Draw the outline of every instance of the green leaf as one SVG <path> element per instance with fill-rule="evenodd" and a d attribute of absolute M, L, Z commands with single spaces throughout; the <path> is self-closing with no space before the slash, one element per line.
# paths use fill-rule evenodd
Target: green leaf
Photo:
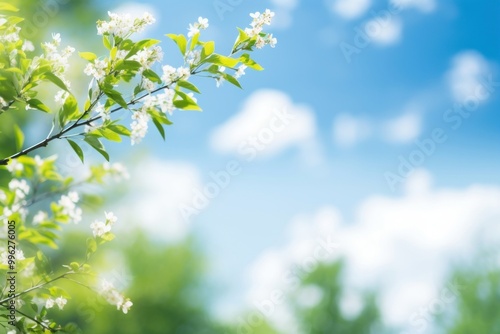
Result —
<path fill-rule="evenodd" d="M 111 60 L 115 60 L 118 50 L 118 49 L 116 46 L 112 48 L 110 54 L 110 56 Z"/>
<path fill-rule="evenodd" d="M 111 50 L 112 47 L 111 42 L 108 36 L 103 36 L 103 45 L 109 50 Z"/>
<path fill-rule="evenodd" d="M 226 80 L 237 87 L 241 89 L 242 89 L 242 87 L 238 80 L 232 76 L 226 73 L 222 73 L 222 75 L 224 78 Z"/>
<path fill-rule="evenodd" d="M 67 140 L 72 148 L 78 156 L 82 162 L 83 164 L 84 162 L 84 155 L 83 151 L 80 146 L 73 141 L 69 139 L 67 139 Z"/>
<path fill-rule="evenodd" d="M 48 80 L 50 81 L 62 89 L 69 92 L 68 88 L 66 86 L 62 80 L 53 73 L 51 72 L 46 72 L 43 74 L 43 78 Z"/>
<path fill-rule="evenodd" d="M 127 109 L 128 107 L 127 102 L 123 99 L 122 94 L 115 90 L 108 88 L 103 88 L 103 91 L 105 94 L 107 96 L 112 100 L 122 107 L 122 108 Z"/>
<path fill-rule="evenodd" d="M 239 60 L 217 54 L 213 54 L 203 61 L 209 63 L 210 63 L 231 68 L 234 68 L 239 62 Z"/>
<path fill-rule="evenodd" d="M 165 130 L 163 126 L 156 118 L 152 118 L 154 124 L 160 134 L 163 139 L 164 141 L 165 139 Z"/>
<path fill-rule="evenodd" d="M 189 110 L 202 111 L 202 110 L 194 100 L 186 94 L 180 91 L 177 91 L 176 94 L 181 97 L 181 100 L 174 100 L 174 106 L 179 109 L 185 110 Z"/>
<path fill-rule="evenodd" d="M 32 108 L 48 113 L 52 112 L 51 111 L 48 107 L 39 100 L 37 99 L 31 99 L 27 101 L 27 104 Z"/>
<path fill-rule="evenodd" d="M 210 41 L 205 43 L 202 49 L 201 55 L 201 59 L 202 61 L 214 53 L 215 49 L 215 43 L 212 41 Z"/>
<path fill-rule="evenodd" d="M 12 5 L 8 3 L 4 2 L 0 2 L 0 11 L 10 11 L 15 12 L 19 11 L 19 9 Z"/>
<path fill-rule="evenodd" d="M 106 152 L 104 147 L 100 141 L 96 137 L 92 136 L 86 136 L 84 140 L 92 147 L 97 151 L 108 161 L 109 161 L 109 154 Z"/>
<path fill-rule="evenodd" d="M 124 60 L 117 62 L 115 69 L 117 71 L 125 70 L 134 71 L 138 71 L 142 66 L 139 62 L 131 60 Z"/>
<path fill-rule="evenodd" d="M 170 38 L 177 44 L 182 55 L 185 55 L 187 46 L 187 42 L 186 37 L 182 34 L 177 35 L 175 34 L 167 34 L 166 36 Z"/>
<path fill-rule="evenodd" d="M 159 40 L 151 39 L 146 39 L 138 42 L 132 45 L 129 52 L 125 57 L 125 59 L 127 59 L 131 57 L 141 50 L 152 46 L 159 43 L 160 42 Z M 120 46 L 124 49 L 125 49 L 125 45 Z"/>
<path fill-rule="evenodd" d="M 146 69 L 143 73 L 143 76 L 147 78 L 149 80 L 153 82 L 160 83 L 158 84 L 162 83 L 162 81 L 160 77 L 159 77 L 157 73 L 150 69 Z"/>
<path fill-rule="evenodd" d="M 244 42 L 250 39 L 250 38 L 246 32 L 243 29 L 239 28 L 238 27 L 239 35 L 233 47 L 233 51 L 235 51 L 238 46 Z"/>
<path fill-rule="evenodd" d="M 181 87 L 192 91 L 197 93 L 201 94 L 200 90 L 193 84 L 187 81 L 181 80 L 180 79 L 177 83 L 177 85 Z"/>
<path fill-rule="evenodd" d="M 192 38 L 190 48 L 191 51 L 195 49 L 195 47 L 199 44 L 199 40 L 200 32 L 196 33 Z"/>
<path fill-rule="evenodd" d="M 80 264 L 77 262 L 71 262 L 69 266 L 70 266 L 70 267 L 74 272 L 78 272 L 80 267 Z"/>
<path fill-rule="evenodd" d="M 121 134 L 119 135 L 130 136 L 131 134 L 131 133 L 129 129 L 122 125 L 116 124 L 112 124 L 108 126 L 109 129 L 116 133 Z"/>
<path fill-rule="evenodd" d="M 240 62 L 253 69 L 256 70 L 260 71 L 264 69 L 264 68 L 257 63 L 252 59 L 251 58 L 249 54 L 245 53 L 246 54 L 242 54 L 239 60 L 240 60 Z"/>
<path fill-rule="evenodd" d="M 122 140 L 120 136 L 119 135 L 108 128 L 100 128 L 96 130 L 105 138 L 109 140 L 117 142 L 121 142 Z"/>
<path fill-rule="evenodd" d="M 62 127 L 63 126 L 69 121 L 73 120 L 74 119 L 79 115 L 79 111 L 76 99 L 71 95 L 69 95 L 66 99 L 63 106 L 59 112 L 59 123 Z"/>
<path fill-rule="evenodd" d="M 21 150 L 23 146 L 24 142 L 24 135 L 22 131 L 17 124 L 14 124 L 15 146 L 16 145 L 16 150 Z"/>
<path fill-rule="evenodd" d="M 97 59 L 97 55 L 91 52 L 79 52 L 79 56 L 84 59 L 90 61 L 88 62 L 93 62 Z"/>

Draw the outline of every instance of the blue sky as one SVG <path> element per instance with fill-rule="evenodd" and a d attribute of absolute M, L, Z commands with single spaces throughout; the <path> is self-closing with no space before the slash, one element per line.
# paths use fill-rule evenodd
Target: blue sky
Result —
<path fill-rule="evenodd" d="M 214 6 L 218 1 L 150 1 L 127 8 L 152 10 L 159 20 L 149 35 L 165 40 L 166 62 L 180 66 L 175 50 L 162 34 L 187 32 L 187 25 L 201 16 L 209 18 L 211 27 L 204 33 L 205 39 L 214 39 L 219 53 L 228 52 L 236 36 L 235 26 L 246 27 L 250 21 L 249 13 L 270 8 L 276 11 L 276 27 L 270 29 L 278 39 L 278 47 L 256 52 L 255 57 L 266 69 L 261 73 L 249 71 L 242 81 L 244 91 L 226 84 L 217 90 L 213 81 L 194 79 L 204 93 L 198 99 L 205 112 L 176 112 L 165 143 L 154 132 L 141 145 L 126 149 L 130 156 L 140 156 L 143 163 L 134 173 L 143 202 L 137 206 L 156 213 L 141 213 L 152 217 L 151 228 L 161 240 L 170 240 L 192 231 L 200 237 L 212 263 L 211 277 L 224 287 L 219 312 L 228 315 L 229 309 L 257 299 L 263 289 L 273 285 L 275 277 L 262 274 L 268 264 L 292 263 L 296 259 L 287 255 L 298 241 L 294 231 L 303 229 L 313 239 L 329 231 L 341 245 L 338 255 L 353 261 L 348 278 L 367 271 L 379 280 L 352 281 L 353 286 L 368 286 L 384 280 L 383 272 L 394 270 L 394 285 L 406 291 L 422 287 L 424 297 L 408 294 L 396 303 L 403 311 L 394 310 L 394 289 L 384 294 L 383 301 L 388 322 L 405 327 L 407 315 L 427 299 L 446 276 L 443 270 L 433 271 L 454 259 L 452 251 L 457 244 L 470 242 L 473 250 L 471 225 L 483 224 L 483 217 L 462 221 L 460 217 L 475 217 L 473 213 L 486 212 L 491 214 L 483 226 L 499 215 L 500 163 L 498 144 L 500 140 L 500 68 L 500 3 L 492 1 L 403 0 L 404 8 L 381 22 L 392 2 L 369 0 L 302 1 L 298 0 L 244 1 L 220 15 Z M 246 161 L 237 151 L 238 145 L 252 134 L 258 135 L 280 108 L 292 113 L 296 121 L 279 133 L 254 160 Z M 241 170 L 207 207 L 187 221 L 180 214 L 180 206 L 192 204 L 198 190 L 202 191 L 211 181 L 210 172 L 221 172 L 230 161 L 236 161 Z M 388 172 L 397 173 L 401 157 L 410 161 L 412 156 L 424 158 L 410 178 L 404 176 L 393 191 L 385 178 Z M 358 258 L 373 241 L 366 254 L 385 254 L 384 245 L 410 244 L 408 252 L 401 250 L 400 258 Z M 421 256 L 423 277 L 419 279 L 403 266 L 404 258 Z M 427 142 L 437 128 L 444 142 L 438 142 L 430 154 L 422 153 L 416 142 Z M 472 110 L 467 118 L 448 112 L 456 105 L 467 105 Z M 355 45 L 359 29 L 366 32 L 367 26 L 376 29 L 364 36 L 367 46 Z M 341 50 L 348 45 L 358 49 L 349 62 Z M 487 99 L 477 95 L 477 89 L 486 94 L 484 82 L 493 79 Z M 109 1 L 100 4 L 106 10 L 125 5 Z M 428 259 L 423 252 L 435 251 L 441 262 Z M 462 239 L 447 237 L 454 225 Z M 443 237 L 421 244 L 420 240 L 436 234 Z M 162 220 L 171 227 L 158 229 L 159 222 L 153 219 Z M 369 267 L 380 260 L 385 266 Z"/>

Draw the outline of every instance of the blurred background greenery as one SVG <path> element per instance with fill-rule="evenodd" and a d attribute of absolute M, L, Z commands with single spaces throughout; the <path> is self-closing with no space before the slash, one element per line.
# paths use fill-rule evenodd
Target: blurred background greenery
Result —
<path fill-rule="evenodd" d="M 192 235 L 182 241 L 166 244 L 158 242 L 138 231 L 118 237 L 114 242 L 108 245 L 96 260 L 99 267 L 120 287 L 126 290 L 134 305 L 130 313 L 126 315 L 119 312 L 92 292 L 79 286 L 67 285 L 72 297 L 63 313 L 54 309 L 50 311 L 62 323 L 75 323 L 81 332 L 94 334 L 115 333 L 181 334 L 242 333 L 268 334 L 279 333 L 267 318 L 253 309 L 232 322 L 215 318 L 212 306 L 222 288 L 204 277 L 210 264 L 197 237 Z M 385 328 L 378 308 L 376 287 L 364 294 L 360 313 L 354 316 L 344 314 L 339 304 L 344 290 L 342 261 L 320 265 L 306 275 L 300 276 L 300 287 L 317 296 L 318 300 L 312 305 L 304 305 L 293 292 L 283 297 L 286 304 L 290 307 L 299 326 L 298 333 L 322 334 L 327 333 L 345 334 L 384 333 L 402 333 L 399 329 Z M 479 333 L 500 333 L 500 273 L 495 257 L 479 256 L 479 260 L 469 267 L 450 267 L 450 277 L 463 283 L 466 288 L 456 295 L 456 299 L 439 312 L 435 312 L 415 323 L 415 327 L 406 333 L 428 332 L 462 334 Z M 96 18 L 104 16 L 95 6 L 95 2 L 83 0 L 60 1 L 57 15 L 48 14 L 47 24 L 39 24 L 29 37 L 36 44 L 47 38 L 48 32 L 60 29 L 77 40 L 84 41 L 86 32 L 93 31 Z M 21 110 L 17 113 L 9 113 L 0 117 L 0 156 L 6 156 L 13 152 L 12 123 L 18 123 L 24 128 L 35 127 L 36 119 L 28 118 L 26 113 Z M 87 233 L 74 230 L 64 235 L 60 251 L 53 252 L 52 257 L 54 269 L 81 256 Z M 22 16 L 36 20 L 42 7 L 55 2 L 36 0 L 17 0 Z M 240 319 L 251 319 L 255 325 L 241 324 Z M 114 195 L 113 201 L 121 200 Z"/>

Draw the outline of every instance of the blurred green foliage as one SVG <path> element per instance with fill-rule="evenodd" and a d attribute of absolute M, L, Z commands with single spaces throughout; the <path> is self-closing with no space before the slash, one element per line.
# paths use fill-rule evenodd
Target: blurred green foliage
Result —
<path fill-rule="evenodd" d="M 441 333 L 456 334 L 483 333 L 500 333 L 500 263 L 497 251 L 488 251 L 479 256 L 473 265 L 458 267 L 453 274 L 451 281 L 456 282 L 462 286 L 455 301 L 447 307 L 444 313 L 437 316 L 437 324 Z"/>
<path fill-rule="evenodd" d="M 341 261 L 333 264 L 321 264 L 313 271 L 303 279 L 302 286 L 312 286 L 320 289 L 321 293 L 319 302 L 315 306 L 309 307 L 303 307 L 295 300 L 293 303 L 297 319 L 301 325 L 300 326 L 305 333 L 316 334 L 331 333 L 340 334 L 363 333 L 375 333 L 374 330 L 380 325 L 379 313 L 374 294 L 365 294 L 362 298 L 362 306 L 358 314 L 351 317 L 344 314 L 340 306 L 345 291 L 345 287 L 342 278 L 343 263 Z"/>
<path fill-rule="evenodd" d="M 182 334 L 195 333 L 208 334 L 223 333 L 225 329 L 212 319 L 208 311 L 208 302 L 210 298 L 207 294 L 208 288 L 203 285 L 204 261 L 201 252 L 197 250 L 192 240 L 173 245 L 156 244 L 138 232 L 132 240 L 120 244 L 116 243 L 112 249 L 108 249 L 108 255 L 114 255 L 124 259 L 125 271 L 113 269 L 110 279 L 115 281 L 117 287 L 123 285 L 134 304 L 131 311 L 127 314 L 117 312 L 115 307 L 110 305 L 95 293 L 82 287 L 68 286 L 75 303 L 69 302 L 64 312 L 53 311 L 55 317 L 62 323 L 74 322 L 85 333 L 122 333 L 126 334 L 145 333 L 171 333 Z M 53 258 L 55 263 L 63 263 L 72 257 L 79 256 L 75 253 L 74 246 L 85 242 L 85 235 L 71 234 L 65 236 L 61 251 L 56 252 L 52 255 L 60 258 Z M 111 261 L 105 255 L 96 262 L 101 264 L 101 270 L 105 273 L 106 267 L 115 268 L 120 261 Z"/>

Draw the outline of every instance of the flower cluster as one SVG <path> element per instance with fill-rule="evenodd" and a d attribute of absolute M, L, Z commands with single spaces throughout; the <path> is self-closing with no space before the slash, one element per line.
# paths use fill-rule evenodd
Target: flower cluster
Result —
<path fill-rule="evenodd" d="M 45 305 L 46 308 L 49 309 L 57 305 L 61 311 L 67 303 L 67 299 L 66 299 L 62 296 L 59 297 L 55 299 L 55 300 L 51 298 L 47 299 Z"/>
<path fill-rule="evenodd" d="M 2 33 L 4 34 L 0 34 L 0 43 L 4 44 L 5 43 L 15 43 L 19 41 L 20 40 L 20 36 L 19 34 L 21 30 L 21 28 L 15 25 L 5 27 L 8 28 Z M 0 25 L 3 29 L 3 27 L 7 21 L 4 15 L 0 15 Z"/>
<path fill-rule="evenodd" d="M 249 15 L 254 19 L 251 23 L 251 27 L 244 30 L 246 34 L 251 37 L 257 36 L 256 47 L 260 49 L 261 48 L 268 44 L 274 48 L 277 43 L 277 39 L 271 34 L 265 34 L 262 36 L 264 25 L 270 25 L 275 14 L 267 8 L 264 13 L 257 12 Z"/>
<path fill-rule="evenodd" d="M 9 253 L 6 251 L 8 250 L 3 249 L 0 254 L 0 263 L 4 265 L 8 265 L 9 263 Z M 25 259 L 25 255 L 24 255 L 23 251 L 18 248 L 16 248 L 15 253 L 15 257 L 16 261 L 20 261 Z"/>
<path fill-rule="evenodd" d="M 209 27 L 209 23 L 207 18 L 205 18 L 199 17 L 197 22 L 190 24 L 188 30 L 189 30 L 188 35 L 189 39 L 190 38 L 194 36 L 199 33 L 200 33 L 200 30 L 204 30 L 208 28 Z"/>
<path fill-rule="evenodd" d="M 109 21 L 97 21 L 97 27 L 98 35 L 113 35 L 123 39 L 128 37 L 133 33 L 142 32 L 146 26 L 153 24 L 156 20 L 151 14 L 146 12 L 141 18 L 134 19 L 128 14 L 121 15 L 116 13 L 108 12 L 110 19 Z"/>
<path fill-rule="evenodd" d="M 145 48 L 129 59 L 134 60 L 140 63 L 142 67 L 139 71 L 141 74 L 145 70 L 151 68 L 152 65 L 157 62 L 161 62 L 163 59 L 163 53 L 162 48 L 158 46 L 155 46 L 151 48 Z"/>
<path fill-rule="evenodd" d="M 105 212 L 105 222 L 99 221 L 97 220 L 90 225 L 94 237 L 101 237 L 110 232 L 113 224 L 117 221 L 118 218 L 111 212 Z"/>
<path fill-rule="evenodd" d="M 79 195 L 75 192 L 69 192 L 68 195 L 62 195 L 58 203 L 62 209 L 62 214 L 67 215 L 71 221 L 72 221 L 76 224 L 82 220 L 82 209 L 76 206 L 76 204 L 79 200 Z"/>
<path fill-rule="evenodd" d="M 148 128 L 148 123 L 151 117 L 145 110 L 141 109 L 134 112 L 132 116 L 133 120 L 131 124 L 131 141 L 132 145 L 139 144 L 145 136 L 147 132 Z"/>
<path fill-rule="evenodd" d="M 7 166 L 7 170 L 13 174 L 14 174 L 17 172 L 22 172 L 24 168 L 23 164 L 18 162 L 16 159 L 12 159 Z"/>
<path fill-rule="evenodd" d="M 96 59 L 91 63 L 87 64 L 87 65 L 84 70 L 84 73 L 89 76 L 93 76 L 97 81 L 101 80 L 106 76 L 108 67 L 108 62 L 106 59 L 102 60 L 100 59 Z"/>
<path fill-rule="evenodd" d="M 169 65 L 165 65 L 162 69 L 163 72 L 161 78 L 165 85 L 169 85 L 178 80 L 186 80 L 190 77 L 191 73 L 189 68 L 185 67 L 181 67 L 177 68 L 177 69 Z"/>
<path fill-rule="evenodd" d="M 68 89 L 71 87 L 71 83 L 66 79 L 65 75 L 69 67 L 69 63 L 68 62 L 69 58 L 75 51 L 74 47 L 68 46 L 62 50 L 58 50 L 61 44 L 61 36 L 58 32 L 57 34 L 52 34 L 52 41 L 43 43 L 42 47 L 44 51 L 44 54 L 42 58 L 48 60 L 52 68 L 52 72 L 60 78 L 64 82 Z M 65 101 L 69 95 L 68 91 L 62 90 L 55 95 L 55 102 L 62 105 Z M 36 57 L 34 60 L 34 66 L 38 66 L 39 61 Z"/>
<path fill-rule="evenodd" d="M 107 302 L 116 306 L 119 311 L 121 309 L 124 314 L 127 314 L 130 309 L 133 305 L 129 298 L 125 298 L 114 286 L 112 283 L 105 280 L 102 280 L 99 290 L 99 293 L 105 298 Z"/>
<path fill-rule="evenodd" d="M 26 198 L 30 191 L 30 187 L 26 181 L 27 180 L 23 180 L 14 179 L 9 182 L 8 188 L 13 193 L 14 199 L 9 208 L 6 205 L 3 209 L 3 217 L 8 217 L 15 213 L 19 213 L 22 217 L 26 217 L 27 211 L 24 207 L 26 203 Z M 0 194 L 0 201 L 4 202 L 7 198 L 6 194 L 2 191 Z"/>

